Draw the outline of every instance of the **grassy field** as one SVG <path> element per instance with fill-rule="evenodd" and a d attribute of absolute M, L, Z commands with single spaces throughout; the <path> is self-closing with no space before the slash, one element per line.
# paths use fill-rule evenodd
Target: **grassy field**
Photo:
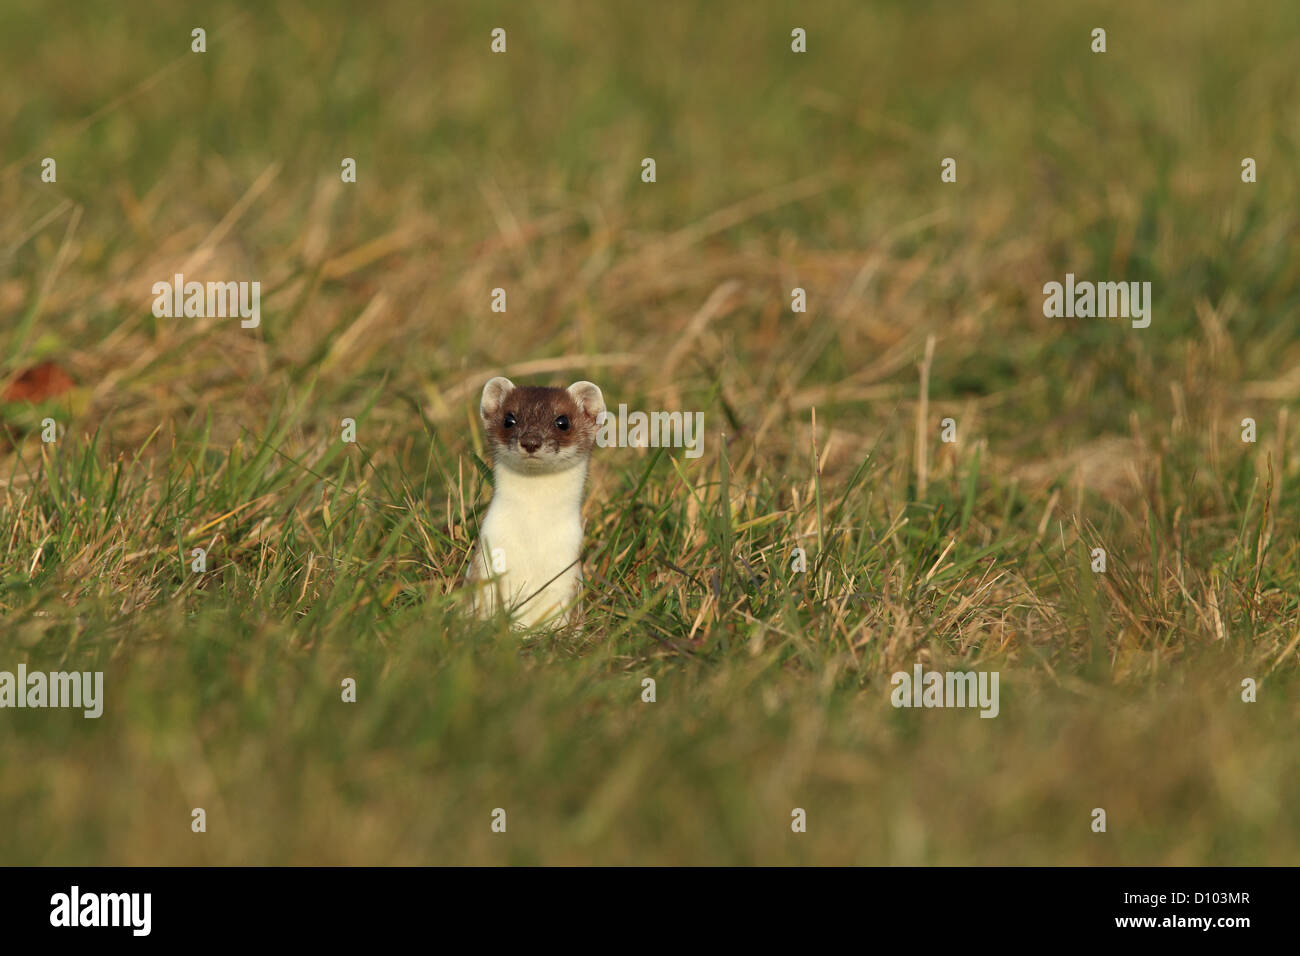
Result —
<path fill-rule="evenodd" d="M 98 721 L 67 710 L 0 710 L 0 863 L 1294 864 L 1300 861 L 1300 447 L 1290 412 L 1300 397 L 1299 23 L 1292 3 L 566 2 L 321 3 L 105 4 L 11 0 L 0 8 L 0 387 L 0 619 L 0 670 L 103 670 L 106 704 Z M 491 490 L 476 402 L 494 374 L 537 385 L 595 380 L 611 406 L 705 412 L 705 452 L 597 448 L 586 506 L 587 630 L 527 637 L 467 617 L 459 585 Z M 889 676 L 920 661 L 928 668 L 1000 672 L 1000 714 L 893 708 Z M 1043 317 L 1042 285 L 1065 277 L 1153 283 L 1152 323 Z M 151 286 L 180 272 L 195 280 L 259 280 L 262 320 L 154 317 Z M 74 383 L 31 401 L 15 389 L 46 362 Z M 492 28 L 507 29 L 507 53 L 489 52 Z M 1242 157 L 1258 161 L 1258 183 L 1241 182 Z M 957 183 L 940 182 L 942 158 L 957 159 Z M 207 52 L 190 53 L 192 28 L 207 29 Z M 791 52 L 792 28 L 807 29 L 808 53 Z M 1108 51 L 1090 52 L 1092 28 L 1106 28 Z M 489 310 L 496 287 L 508 290 L 507 315 Z M 357 182 L 340 181 L 342 158 L 356 159 Z M 791 832 L 792 809 L 807 810 L 807 833 Z"/>

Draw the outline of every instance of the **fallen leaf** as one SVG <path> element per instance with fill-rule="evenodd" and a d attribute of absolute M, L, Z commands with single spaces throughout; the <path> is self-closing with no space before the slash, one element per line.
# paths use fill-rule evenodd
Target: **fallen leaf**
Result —
<path fill-rule="evenodd" d="M 48 361 L 25 370 L 4 392 L 0 399 L 7 402 L 23 401 L 38 402 L 61 395 L 71 389 L 75 383 L 67 373 L 54 362 Z"/>

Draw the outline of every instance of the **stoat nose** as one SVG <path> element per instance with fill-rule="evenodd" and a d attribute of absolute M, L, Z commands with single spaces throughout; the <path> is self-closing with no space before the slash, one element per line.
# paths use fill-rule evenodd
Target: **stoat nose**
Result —
<path fill-rule="evenodd" d="M 535 453 L 541 446 L 541 441 L 536 439 L 520 439 L 520 446 L 529 454 Z"/>

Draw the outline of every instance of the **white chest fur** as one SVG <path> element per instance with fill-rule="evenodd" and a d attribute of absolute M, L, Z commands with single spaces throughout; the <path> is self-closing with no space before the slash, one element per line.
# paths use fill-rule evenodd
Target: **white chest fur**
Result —
<path fill-rule="evenodd" d="M 587 470 L 585 461 L 564 471 L 526 476 L 499 465 L 494 471 L 494 493 L 481 527 L 479 544 L 469 578 L 475 582 L 475 609 L 481 615 L 492 615 L 503 600 L 517 626 L 527 627 L 542 623 L 561 626 L 569 621 L 581 588 L 580 560 L 582 541 L 581 504 Z"/>

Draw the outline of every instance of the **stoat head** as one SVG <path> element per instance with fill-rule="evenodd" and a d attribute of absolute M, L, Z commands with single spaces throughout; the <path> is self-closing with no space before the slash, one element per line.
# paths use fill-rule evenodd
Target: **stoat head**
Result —
<path fill-rule="evenodd" d="M 605 414 L 605 406 L 601 390 L 591 382 L 581 381 L 566 388 L 529 386 L 516 386 L 503 376 L 487 381 L 482 394 L 480 412 L 488 442 L 492 449 L 495 464 L 523 474 L 539 474 L 566 470 L 587 461 L 596 439 L 597 429 Z"/>

